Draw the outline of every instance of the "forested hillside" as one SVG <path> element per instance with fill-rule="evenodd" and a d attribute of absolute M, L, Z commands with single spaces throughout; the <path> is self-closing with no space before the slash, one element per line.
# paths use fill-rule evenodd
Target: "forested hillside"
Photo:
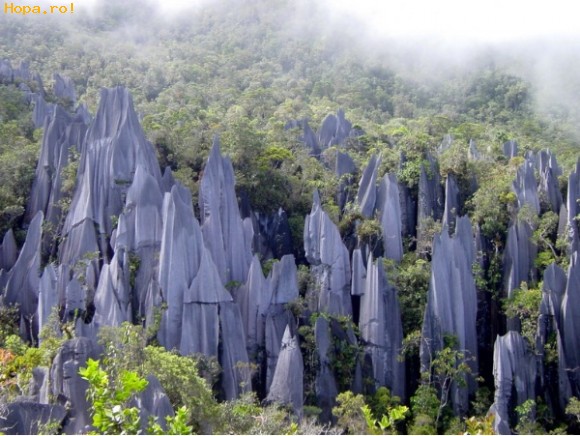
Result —
<path fill-rule="evenodd" d="M 415 433 L 560 433 L 578 431 L 580 412 L 579 298 L 580 125 L 578 44 L 567 39 L 448 48 L 426 39 L 420 44 L 374 35 L 361 19 L 333 10 L 328 4 L 296 0 L 222 0 L 171 10 L 146 1 L 136 5 L 102 0 L 66 16 L 0 16 L 0 360 L 0 431 L 7 433 L 110 433 Z"/>

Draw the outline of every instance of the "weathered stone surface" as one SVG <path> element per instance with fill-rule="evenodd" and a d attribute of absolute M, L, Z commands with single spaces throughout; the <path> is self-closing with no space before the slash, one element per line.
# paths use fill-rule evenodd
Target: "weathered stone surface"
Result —
<path fill-rule="evenodd" d="M 473 235 L 470 222 L 467 217 L 458 217 L 456 223 L 455 235 L 451 238 L 446 228 L 434 238 L 431 276 L 421 342 L 421 364 L 424 371 L 429 369 L 430 357 L 444 347 L 444 336 L 448 334 L 456 336 L 458 341 L 458 349 L 465 353 L 468 358 L 474 358 L 469 361 L 473 374 L 477 373 L 477 358 L 478 354 L 476 329 L 477 309 L 477 295 L 472 270 L 472 265 L 475 259 Z M 472 376 L 467 376 L 468 385 L 467 389 L 454 385 L 451 391 L 451 399 L 456 412 L 463 413 L 469 408 L 468 393 L 473 392 L 476 386 Z"/>
<path fill-rule="evenodd" d="M 426 169 L 422 164 L 419 181 L 417 221 L 418 229 L 418 238 L 422 237 L 424 228 L 426 224 L 426 220 L 430 218 L 436 221 L 442 218 L 444 204 L 443 199 L 443 191 L 440 180 L 438 163 L 430 155 L 426 157 L 430 166 Z"/>
<path fill-rule="evenodd" d="M 520 287 L 522 281 L 528 282 L 534 277 L 535 271 L 534 262 L 537 252 L 537 247 L 531 240 L 533 232 L 528 223 L 524 221 L 519 221 L 509 227 L 505 252 L 503 261 L 504 281 L 504 291 L 507 296 L 511 298 L 513 290 Z"/>
<path fill-rule="evenodd" d="M 566 206 L 567 216 L 565 228 L 561 232 L 565 231 L 567 242 L 568 240 L 568 253 L 571 254 L 580 249 L 580 234 L 578 221 L 574 218 L 580 214 L 580 158 L 576 164 L 575 170 L 571 172 L 568 181 L 568 188 Z"/>
<path fill-rule="evenodd" d="M 63 100 L 67 101 L 74 105 L 76 102 L 76 94 L 74 84 L 71 78 L 66 76 L 62 76 L 58 73 L 54 73 L 53 78 L 54 80 L 53 91 L 56 97 Z"/>
<path fill-rule="evenodd" d="M 306 257 L 311 266 L 311 270 L 317 283 L 316 287 L 319 291 L 319 301 L 318 310 L 337 315 L 352 315 L 352 307 L 350 297 L 350 265 L 349 254 L 341 239 L 340 234 L 336 226 L 322 209 L 318 193 L 315 191 L 311 213 L 305 218 L 304 235 L 304 248 Z"/>
<path fill-rule="evenodd" d="M 80 116 L 72 116 L 59 106 L 55 106 L 53 112 L 46 118 L 40 155 L 27 208 L 27 219 L 31 219 L 38 211 L 43 211 L 46 220 L 57 232 L 61 217 L 61 207 L 60 202 L 63 197 L 62 189 L 63 177 L 63 171 L 70 163 L 73 152 L 79 153 L 88 127 Z"/>
<path fill-rule="evenodd" d="M 461 215 L 459 196 L 459 189 L 454 176 L 449 172 L 445 181 L 445 203 L 442 221 L 442 225 L 448 227 L 449 231 L 454 231 L 455 227 L 455 221 L 457 216 Z"/>
<path fill-rule="evenodd" d="M 247 239 L 237 202 L 237 198 L 234 187 L 235 181 L 233 169 L 230 159 L 221 155 L 219 142 L 216 138 L 206 165 L 199 189 L 199 204 L 201 216 L 202 228 L 205 244 L 211 253 L 212 257 L 224 284 L 232 281 L 245 282 L 251 261 L 251 242 Z"/>
<path fill-rule="evenodd" d="M 503 150 L 504 156 L 510 159 L 517 156 L 518 154 L 518 144 L 517 142 L 513 140 L 509 140 L 503 144 Z"/>
<path fill-rule="evenodd" d="M 536 214 L 540 214 L 540 206 L 538 196 L 538 186 L 535 178 L 534 169 L 534 161 L 531 159 L 526 159 L 522 165 L 518 168 L 516 178 L 512 184 L 512 190 L 516 195 L 518 202 L 518 206 L 520 209 L 526 205 L 528 205 Z"/>
<path fill-rule="evenodd" d="M 169 399 L 158 379 L 154 375 L 150 375 L 146 377 L 148 384 L 144 391 L 134 398 L 130 403 L 130 407 L 137 407 L 139 410 L 142 431 L 146 432 L 150 416 L 154 418 L 160 424 L 163 429 L 166 429 L 166 418 L 174 416 L 173 408 Z"/>
<path fill-rule="evenodd" d="M 180 333 L 181 339 L 179 349 L 182 354 L 186 355 L 200 353 L 210 356 L 217 356 L 218 352 L 219 329 L 218 308 L 218 302 L 233 300 L 231 296 L 224 287 L 215 266 L 207 249 L 203 246 L 198 270 L 190 286 L 183 291 L 183 298 L 180 304 L 182 308 L 182 316 Z"/>
<path fill-rule="evenodd" d="M 234 300 L 237 304 L 239 308 L 244 329 L 247 348 L 249 358 L 255 363 L 260 342 L 258 336 L 259 326 L 262 321 L 260 314 L 260 305 L 265 294 L 269 293 L 268 289 L 269 284 L 264 277 L 261 265 L 258 256 L 255 255 L 251 263 L 247 281 L 241 286 L 234 295 Z"/>
<path fill-rule="evenodd" d="M 232 400 L 238 397 L 242 393 L 251 390 L 251 370 L 247 351 L 242 319 L 238 306 L 233 302 L 219 302 L 219 315 L 221 338 L 221 343 L 219 359 L 222 370 L 222 381 L 221 385 L 226 400 Z"/>
<path fill-rule="evenodd" d="M 4 236 L 2 243 L 0 246 L 0 269 L 4 269 L 6 271 L 10 270 L 14 265 L 18 257 L 18 250 L 12 229 L 9 229 Z"/>
<path fill-rule="evenodd" d="M 365 290 L 365 284 L 367 273 L 364 263 L 362 253 L 360 249 L 354 249 L 352 257 L 352 271 L 351 290 L 351 294 L 359 296 L 364 294 Z"/>
<path fill-rule="evenodd" d="M 251 223 L 253 236 L 252 247 L 253 252 L 260 255 L 262 259 L 278 259 L 285 255 L 293 253 L 293 244 L 291 230 L 286 213 L 281 207 L 276 213 L 270 214 L 259 213 L 251 211 L 248 205 L 247 218 L 249 218 Z"/>
<path fill-rule="evenodd" d="M 560 333 L 561 333 L 563 349 L 564 359 L 566 366 L 566 371 L 572 390 L 572 395 L 576 396 L 580 396 L 580 337 L 578 333 L 580 330 L 580 262 L 578 252 L 574 252 L 570 258 L 565 294 L 562 300 Z"/>
<path fill-rule="evenodd" d="M 43 213 L 39 211 L 30 224 L 26 237 L 26 240 L 15 263 L 9 273 L 4 296 L 4 302 L 8 305 L 18 304 L 22 321 L 27 325 L 26 332 L 31 332 L 34 338 L 38 333 L 38 324 L 35 318 L 38 302 L 38 293 L 40 281 L 40 252 L 42 235 Z"/>
<path fill-rule="evenodd" d="M 158 280 L 162 299 L 168 306 L 163 316 L 158 337 L 160 343 L 168 349 L 179 348 L 181 340 L 184 294 L 189 288 L 198 271 L 201 260 L 203 248 L 201 229 L 194 215 L 189 191 L 177 183 L 169 193 L 165 193 L 162 211 L 162 219 L 163 223 L 161 247 L 159 257 L 159 275 Z"/>
<path fill-rule="evenodd" d="M 398 358 L 402 346 L 403 334 L 400 309 L 396 289 L 389 284 L 383 266 L 382 257 L 374 261 L 370 255 L 367 264 L 367 275 L 364 295 L 361 296 L 359 326 L 362 338 L 366 345 L 365 349 L 372 361 L 373 370 L 372 374 L 376 387 L 387 386 L 394 395 L 405 398 L 405 367 L 404 362 L 400 362 Z"/>
<path fill-rule="evenodd" d="M 529 399 L 535 400 L 536 396 L 535 386 L 536 382 L 536 358 L 528 349 L 524 340 L 516 331 L 509 331 L 503 336 L 498 336 L 494 348 L 494 366 L 493 371 L 495 383 L 494 403 L 491 409 L 495 412 L 494 431 L 498 434 L 511 434 L 509 416 L 512 411 L 511 406 L 519 406 Z"/>
<path fill-rule="evenodd" d="M 555 156 L 548 150 L 542 150 L 537 154 L 535 162 L 535 167 L 540 176 L 540 182 L 538 188 L 538 195 L 542 209 L 546 209 L 546 206 L 555 213 L 559 213 L 563 201 L 559 186 L 558 177 L 562 174 L 562 170 L 558 164 Z"/>
<path fill-rule="evenodd" d="M 375 208 L 377 189 L 376 185 L 377 173 L 380 164 L 381 158 L 373 155 L 370 159 L 363 173 L 359 183 L 359 187 L 357 195 L 357 202 L 360 208 L 361 214 L 366 218 L 372 218 Z"/>
<path fill-rule="evenodd" d="M 58 428 L 62 425 L 67 415 L 66 409 L 60 405 L 52 405 L 29 402 L 15 402 L 0 406 L 0 430 L 3 434 L 22 435 L 29 435 L 40 434 L 44 425 L 51 424 L 56 424 Z"/>
<path fill-rule="evenodd" d="M 76 338 L 65 342 L 58 352 L 53 362 L 51 369 L 51 393 L 54 398 L 61 396 L 70 402 L 70 408 L 68 411 L 68 418 L 64 427 L 64 432 L 68 434 L 73 434 L 86 433 L 89 428 L 92 421 L 89 415 L 89 410 L 86 398 L 86 392 L 88 388 L 88 382 L 82 379 L 78 373 L 79 369 L 86 366 L 87 358 L 97 359 L 94 345 L 92 341 L 86 338 Z"/>
<path fill-rule="evenodd" d="M 384 257 L 400 262 L 403 256 L 402 235 L 402 228 L 400 200 L 400 194 L 397 180 L 394 174 L 386 174 L 380 184 L 378 197 L 381 198 L 380 205 L 380 218 L 384 251 Z"/>
<path fill-rule="evenodd" d="M 477 148 L 477 146 L 476 142 L 472 139 L 470 139 L 468 151 L 468 158 L 471 160 L 479 160 L 481 159 L 481 155 Z"/>
<path fill-rule="evenodd" d="M 110 235 L 112 231 L 112 217 L 119 216 L 125 203 L 124 199 L 138 166 L 159 182 L 161 175 L 153 147 L 146 139 L 133 107 L 132 99 L 127 90 L 121 87 L 102 90 L 99 108 L 95 117 L 85 136 L 79 163 L 77 186 L 63 229 L 63 234 L 68 235 L 77 227 L 88 219 L 96 229 L 92 230 L 99 235 L 99 249 L 104 256 L 109 249 L 103 235 Z M 67 255 L 61 253 L 61 257 L 75 261 L 85 253 L 74 247 L 67 247 L 72 252 Z"/>
<path fill-rule="evenodd" d="M 269 278 L 269 282 L 271 290 L 271 297 L 270 304 L 286 304 L 298 298 L 299 294 L 297 280 L 297 270 L 294 255 L 286 255 L 278 262 L 273 265 Z"/>
<path fill-rule="evenodd" d="M 330 422 L 332 419 L 332 409 L 336 404 L 335 399 L 339 392 L 337 384 L 333 373 L 331 367 L 330 355 L 332 343 L 330 328 L 328 321 L 323 316 L 316 319 L 315 330 L 315 339 L 319 365 L 318 370 L 316 375 L 315 388 L 317 399 L 317 406 L 322 409 L 320 419 L 324 422 Z"/>
<path fill-rule="evenodd" d="M 303 380 L 304 364 L 297 337 L 291 333 L 290 326 L 286 326 L 281 343 L 280 350 L 272 382 L 268 391 L 267 401 L 289 406 L 296 415 L 301 416 L 303 404 Z"/>

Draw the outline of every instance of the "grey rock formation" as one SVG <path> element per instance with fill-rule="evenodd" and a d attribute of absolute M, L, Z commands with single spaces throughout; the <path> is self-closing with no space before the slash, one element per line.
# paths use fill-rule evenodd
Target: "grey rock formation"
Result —
<path fill-rule="evenodd" d="M 380 165 L 381 158 L 373 155 L 370 159 L 364 171 L 361 178 L 357 195 L 357 202 L 360 208 L 361 214 L 366 218 L 372 218 L 375 207 L 377 191 L 376 184 L 377 176 L 377 172 Z"/>
<path fill-rule="evenodd" d="M 318 310 L 335 315 L 352 315 L 352 307 L 350 297 L 350 265 L 349 254 L 341 239 L 338 229 L 322 209 L 318 193 L 315 191 L 311 213 L 305 218 L 304 235 L 304 248 L 306 257 L 311 266 L 312 273 L 317 283 L 316 287 L 319 291 L 319 299 Z"/>
<path fill-rule="evenodd" d="M 328 322 L 323 316 L 316 319 L 315 330 L 315 335 L 316 349 L 318 356 L 319 367 L 316 375 L 315 388 L 317 399 L 317 405 L 323 410 L 319 418 L 324 422 L 330 422 L 332 418 L 332 409 L 336 404 L 335 399 L 339 392 L 335 378 L 331 368 L 331 351 L 332 341 L 330 327 Z"/>
<path fill-rule="evenodd" d="M 62 425 L 67 415 L 67 411 L 63 406 L 57 405 L 52 405 L 20 401 L 12 403 L 0 405 L 0 430 L 3 434 L 20 435 L 29 435 L 40 434 L 45 425 L 50 424 L 55 424 L 59 429 Z"/>
<path fill-rule="evenodd" d="M 384 257 L 400 262 L 403 256 L 401 210 L 400 203 L 400 194 L 397 180 L 395 174 L 386 174 L 382 180 L 378 192 L 378 197 L 381 199 L 380 204 L 380 218 L 384 251 Z"/>
<path fill-rule="evenodd" d="M 580 159 L 576 164 L 575 170 L 571 172 L 568 181 L 568 191 L 565 211 L 567 212 L 565 228 L 563 229 L 559 229 L 559 234 L 565 231 L 566 238 L 568 242 L 568 253 L 571 254 L 580 249 L 580 232 L 578 223 L 575 217 L 580 214 Z"/>
<path fill-rule="evenodd" d="M 74 105 L 76 102 L 76 94 L 74 84 L 72 80 L 68 77 L 55 73 L 53 76 L 54 81 L 53 90 L 54 93 L 57 98 L 67 101 Z"/>
<path fill-rule="evenodd" d="M 511 297 L 513 290 L 520 287 L 521 282 L 528 282 L 534 277 L 535 271 L 534 262 L 537 252 L 537 247 L 531 240 L 533 231 L 527 222 L 523 221 L 519 221 L 509 227 L 505 252 L 503 261 L 504 281 L 504 289 L 506 296 Z"/>
<path fill-rule="evenodd" d="M 529 399 L 535 400 L 536 396 L 535 388 L 537 371 L 536 367 L 537 363 L 534 355 L 528 349 L 524 339 L 516 332 L 510 331 L 503 336 L 498 336 L 494 348 L 494 366 L 493 371 L 495 383 L 494 403 L 491 409 L 495 412 L 494 431 L 498 434 L 511 434 L 509 416 L 512 411 L 510 405 L 519 406 Z"/>
<path fill-rule="evenodd" d="M 503 152 L 504 156 L 510 159 L 517 156 L 518 154 L 518 144 L 517 142 L 513 140 L 509 140 L 503 144 Z"/>
<path fill-rule="evenodd" d="M 558 177 L 562 174 L 562 170 L 558 164 L 555 156 L 548 150 L 541 150 L 536 157 L 535 167 L 540 176 L 540 182 L 538 188 L 538 194 L 540 201 L 540 205 L 544 210 L 546 205 L 553 212 L 558 213 L 563 203 L 562 196 L 559 187 Z"/>
<path fill-rule="evenodd" d="M 263 274 L 262 268 L 258 257 L 255 255 L 251 263 L 247 281 L 241 286 L 234 295 L 234 300 L 238 305 L 240 312 L 245 335 L 245 339 L 250 360 L 256 363 L 257 355 L 260 342 L 258 334 L 262 320 L 260 314 L 260 306 L 265 296 L 270 294 L 269 284 Z"/>
<path fill-rule="evenodd" d="M 580 330 L 580 263 L 578 251 L 571 255 L 565 293 L 562 300 L 560 333 L 562 338 L 563 354 L 566 371 L 572 390 L 572 395 L 580 396 L 580 337 L 577 335 Z"/>
<path fill-rule="evenodd" d="M 233 281 L 242 283 L 246 281 L 247 275 L 252 258 L 251 249 L 251 242 L 248 238 L 241 217 L 234 188 L 235 180 L 231 159 L 221 156 L 219 142 L 216 138 L 206 165 L 199 189 L 199 204 L 201 216 L 202 228 L 205 244 L 211 253 L 212 257 L 224 284 Z"/>
<path fill-rule="evenodd" d="M 43 213 L 38 212 L 30 224 L 24 244 L 17 259 L 9 273 L 6 283 L 6 287 L 4 297 L 4 302 L 8 305 L 18 304 L 22 322 L 27 326 L 26 331 L 34 337 L 38 334 L 38 326 L 36 316 L 40 278 L 40 252 L 42 235 Z"/>
<path fill-rule="evenodd" d="M 31 219 L 38 211 L 43 211 L 46 221 L 50 223 L 56 232 L 61 220 L 61 200 L 63 196 L 62 188 L 63 180 L 63 171 L 71 161 L 72 154 L 79 152 L 86 133 L 87 126 L 81 116 L 70 116 L 64 109 L 56 105 L 50 116 L 46 118 L 39 160 L 37 166 L 27 209 L 27 218 Z"/>
<path fill-rule="evenodd" d="M 282 340 L 279 354 L 272 382 L 268 391 L 267 401 L 289 406 L 296 415 L 301 416 L 303 405 L 303 382 L 304 364 L 297 337 L 291 333 L 290 326 L 286 326 Z"/>
<path fill-rule="evenodd" d="M 540 205 L 538 197 L 538 187 L 534 173 L 534 161 L 531 159 L 526 159 L 522 165 L 518 168 L 516 178 L 512 185 L 512 190 L 516 195 L 518 202 L 518 207 L 521 208 L 527 205 L 538 215 L 540 212 Z"/>
<path fill-rule="evenodd" d="M 203 240 L 200 227 L 194 215 L 189 191 L 177 183 L 164 197 L 162 212 L 162 219 L 163 223 L 161 247 L 159 257 L 159 273 L 158 280 L 163 301 L 167 304 L 167 309 L 164 313 L 158 336 L 161 345 L 170 350 L 179 348 L 181 341 L 184 296 L 197 274 L 203 251 Z"/>
<path fill-rule="evenodd" d="M 476 142 L 472 139 L 470 139 L 468 151 L 468 156 L 469 160 L 479 160 L 481 159 L 481 155 L 477 148 L 477 146 Z"/>
<path fill-rule="evenodd" d="M 364 263 L 361 249 L 354 249 L 352 257 L 352 271 L 351 290 L 351 294 L 358 296 L 363 295 L 365 291 L 365 284 L 367 273 Z"/>
<path fill-rule="evenodd" d="M 436 221 L 442 219 L 444 205 L 443 196 L 443 191 L 440 179 L 438 163 L 430 155 L 426 157 L 429 163 L 428 169 L 422 164 L 419 182 L 417 222 L 418 228 L 418 239 L 422 238 L 426 220 L 430 218 Z"/>
<path fill-rule="evenodd" d="M 68 412 L 68 418 L 63 431 L 68 434 L 73 434 L 86 433 L 89 428 L 92 421 L 89 415 L 89 410 L 86 398 L 86 392 L 88 388 L 88 382 L 82 379 L 78 373 L 80 368 L 85 367 L 88 358 L 97 359 L 94 345 L 92 341 L 86 338 L 76 338 L 65 342 L 58 352 L 53 362 L 51 369 L 51 395 L 55 398 L 59 397 L 71 403 Z"/>
<path fill-rule="evenodd" d="M 112 217 L 119 216 L 125 203 L 125 199 L 138 165 L 158 182 L 161 177 L 153 146 L 146 140 L 133 107 L 132 99 L 127 90 L 121 87 L 102 90 L 100 103 L 96 116 L 86 134 L 79 163 L 77 186 L 63 229 L 63 235 L 69 235 L 86 221 L 90 222 L 96 235 L 101 253 L 106 256 L 108 249 L 104 235 L 110 235 L 112 231 Z M 84 254 L 83 248 L 69 245 L 64 246 L 60 257 L 74 262 Z"/>
<path fill-rule="evenodd" d="M 450 172 L 445 179 L 445 202 L 442 223 L 443 226 L 447 226 L 450 232 L 454 231 L 455 227 L 455 221 L 457 216 L 461 215 L 459 196 L 459 189 L 454 176 Z"/>
<path fill-rule="evenodd" d="M 215 265 L 208 250 L 204 247 L 198 272 L 190 286 L 184 293 L 183 302 L 183 309 L 182 330 L 180 350 L 181 354 L 186 355 L 200 353 L 210 356 L 218 356 L 219 328 L 218 303 L 232 301 L 232 297 L 224 287 Z"/>
<path fill-rule="evenodd" d="M 383 266 L 382 257 L 374 261 L 370 255 L 367 264 L 367 275 L 364 295 L 361 296 L 359 326 L 362 338 L 365 344 L 365 349 L 372 361 L 373 370 L 372 375 L 376 387 L 387 386 L 394 395 L 405 398 L 405 364 L 398 359 L 402 347 L 403 333 L 400 309 L 396 289 L 389 284 Z"/>
<path fill-rule="evenodd" d="M 270 214 L 266 214 L 248 211 L 249 217 L 251 221 L 253 234 L 252 249 L 253 252 L 260 255 L 262 259 L 278 259 L 285 255 L 293 253 L 293 244 L 290 226 L 288 220 L 286 213 L 281 207 L 276 213 Z"/>
<path fill-rule="evenodd" d="M 222 370 L 222 379 L 221 386 L 226 400 L 232 400 L 238 397 L 241 393 L 246 392 L 251 390 L 251 369 L 247 351 L 242 319 L 239 308 L 234 302 L 221 302 L 219 305 L 219 317 L 220 323 L 221 345 L 219 359 Z"/>
<path fill-rule="evenodd" d="M 18 257 L 18 250 L 12 229 L 9 229 L 4 236 L 4 237 L 0 246 L 0 269 L 7 271 L 11 269 L 14 265 Z"/>
<path fill-rule="evenodd" d="M 130 404 L 131 407 L 136 407 L 139 409 L 142 431 L 146 432 L 149 418 L 152 417 L 160 424 L 163 429 L 166 429 L 166 418 L 174 416 L 173 408 L 169 399 L 158 380 L 155 376 L 150 375 L 146 377 L 147 383 L 145 390 L 132 400 Z"/>
<path fill-rule="evenodd" d="M 434 238 L 431 277 L 423 327 L 420 355 L 422 371 L 428 371 L 432 355 L 444 348 L 444 336 L 448 334 L 455 336 L 458 341 L 458 349 L 465 354 L 472 369 L 472 373 L 476 375 L 478 366 L 477 361 L 478 356 L 476 326 L 477 312 L 477 295 L 472 270 L 472 266 L 475 259 L 473 234 L 468 217 L 458 217 L 456 223 L 455 235 L 451 238 L 446 228 Z M 468 394 L 475 390 L 474 376 L 467 376 L 468 388 L 464 389 L 456 385 L 452 388 L 451 397 L 455 412 L 465 413 L 469 407 Z"/>

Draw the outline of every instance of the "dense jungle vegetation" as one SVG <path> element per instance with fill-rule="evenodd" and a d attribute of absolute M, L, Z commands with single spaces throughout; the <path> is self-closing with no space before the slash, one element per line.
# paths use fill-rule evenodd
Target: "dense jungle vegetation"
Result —
<path fill-rule="evenodd" d="M 299 139 L 300 130 L 284 128 L 289 120 L 307 119 L 315 130 L 327 114 L 343 109 L 348 119 L 364 133 L 344 146 L 361 171 L 372 154 L 382 153 L 381 176 L 389 171 L 414 190 L 427 153 L 435 154 L 448 134 L 453 144 L 439 155 L 441 176 L 452 172 L 464 188 L 476 174 L 480 189 L 464 200 L 467 213 L 494 245 L 495 255 L 477 287 L 489 291 L 499 311 L 522 321 L 522 333 L 532 339 L 538 313 L 539 283 L 529 283 L 531 292 L 502 300 L 500 261 L 509 223 L 514 217 L 511 183 L 522 158 L 505 159 L 500 146 L 509 139 L 517 140 L 521 151 L 551 149 L 564 171 L 559 184 L 565 193 L 566 178 L 579 156 L 580 104 L 569 97 L 580 89 L 580 80 L 571 73 L 580 67 L 578 54 L 554 66 L 558 83 L 549 85 L 530 73 L 535 61 L 526 45 L 494 46 L 471 52 L 465 62 L 449 59 L 430 42 L 420 51 L 398 40 L 380 40 L 360 30 L 365 25 L 350 17 L 329 13 L 328 6 L 315 2 L 284 0 L 225 0 L 206 3 L 177 14 L 158 14 L 154 2 L 139 2 L 138 6 L 114 0 L 102 0 L 90 10 L 66 17 L 0 16 L 0 59 L 30 62 L 30 69 L 40 74 L 48 91 L 55 71 L 73 79 L 79 102 L 96 112 L 99 88 L 123 84 L 131 91 L 148 139 L 154 144 L 161 167 L 171 166 L 177 179 L 191 190 L 194 196 L 215 134 L 220 135 L 223 152 L 232 158 L 239 196 L 247 196 L 254 210 L 271 213 L 281 207 L 287 212 L 292 231 L 295 257 L 304 264 L 302 237 L 305 216 L 310 212 L 313 190 L 319 189 L 325 211 L 346 235 L 356 215 L 341 212 L 335 201 L 339 181 L 329 166 L 338 148 L 331 147 L 317 160 Z M 406 405 L 383 388 L 370 397 L 343 391 L 334 410 L 335 426 L 329 427 L 316 423 L 317 408 L 307 400 L 312 380 L 305 379 L 305 420 L 295 423 L 282 407 L 261 405 L 254 393 L 233 402 L 219 402 L 211 389 L 219 369 L 214 361 L 176 355 L 156 345 L 150 332 L 128 325 L 102 332 L 101 339 L 106 352 L 101 362 L 91 362 L 82 375 L 90 381 L 95 425 L 100 433 L 134 433 L 139 429 L 138 412 L 129 406 L 129 398 L 146 386 L 145 376 L 153 372 L 161 382 L 178 413 L 167 431 L 179 434 L 195 432 L 248 433 L 436 433 L 491 432 L 491 421 L 485 416 L 492 402 L 491 355 L 469 418 L 454 418 L 441 392 L 453 381 L 459 381 L 470 368 L 454 363 L 466 358 L 450 343 L 433 363 L 434 380 L 420 384 L 418 345 L 430 273 L 431 237 L 442 228 L 440 222 L 432 222 L 420 240 L 407 240 L 403 261 L 397 265 L 386 262 L 387 271 L 398 290 L 402 308 L 405 349 L 416 377 L 415 389 Z M 20 244 L 26 235 L 25 212 L 43 132 L 33 127 L 30 107 L 15 84 L 0 84 L 0 235 L 12 227 Z M 20 341 L 12 312 L 4 308 L 0 314 L 0 388 L 7 399 L 24 393 L 34 367 L 49 363 L 63 338 L 48 331 L 39 349 Z M 551 417 L 544 404 L 537 404 L 536 418 L 529 418 L 530 403 L 520 408 L 520 433 L 577 432 L 580 419 L 580 402 L 572 401 L 565 416 Z M 558 216 L 550 212 L 532 218 L 538 250 L 537 265 L 539 272 L 554 261 L 565 267 L 568 258 L 556 235 Z M 337 350 L 335 373 L 349 378 L 348 361 L 357 350 Z M 299 332 L 306 366 L 312 354 L 312 327 L 306 326 Z M 470 139 L 487 159 L 477 161 L 466 158 Z M 373 219 L 357 229 L 360 239 L 374 237 Z M 163 434 L 163 430 L 151 423 L 149 433 Z M 335 322 L 353 323 L 347 318 Z"/>

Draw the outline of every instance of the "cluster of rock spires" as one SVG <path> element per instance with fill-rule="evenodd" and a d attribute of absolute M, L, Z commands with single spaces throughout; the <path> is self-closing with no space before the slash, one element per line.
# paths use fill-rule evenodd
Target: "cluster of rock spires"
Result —
<path fill-rule="evenodd" d="M 416 195 L 393 174 L 379 175 L 381 156 L 372 156 L 362 173 L 355 198 L 349 199 L 348 183 L 341 184 L 338 203 L 342 211 L 353 200 L 364 219 L 376 219 L 380 226 L 379 245 L 345 241 L 324 209 L 318 192 L 314 193 L 311 213 L 305 218 L 303 246 L 311 281 L 304 295 L 299 291 L 297 267 L 288 220 L 283 210 L 269 217 L 254 212 L 245 198 L 238 206 L 232 162 L 222 154 L 216 137 L 199 186 L 199 220 L 195 214 L 190 191 L 173 178 L 170 167 L 161 172 L 153 147 L 146 139 L 126 88 L 104 89 L 94 118 L 81 106 L 72 113 L 58 104 L 46 104 L 40 79 L 32 75 L 25 64 L 16 70 L 5 62 L 0 63 L 0 83 L 20 82 L 28 100 L 34 104 L 35 123 L 45 128 L 33 189 L 26 212 L 29 224 L 26 242 L 19 250 L 12 230 L 5 234 L 0 247 L 0 286 L 3 305 L 19 304 L 22 336 L 34 341 L 56 307 L 64 321 L 74 321 L 76 338 L 66 342 L 50 368 L 37 368 L 30 396 L 10 404 L 0 420 L 0 427 L 18 433 L 33 433 L 39 422 L 60 421 L 66 433 L 85 432 L 90 425 L 85 396 L 86 385 L 77 372 L 89 358 L 98 358 L 96 339 L 100 328 L 128 322 L 152 325 L 159 310 L 162 314 L 158 337 L 160 344 L 186 355 L 198 353 L 217 358 L 222 370 L 219 386 L 224 399 L 234 399 L 248 389 L 257 389 L 264 400 L 284 404 L 301 417 L 304 398 L 304 365 L 298 329 L 302 322 L 290 308 L 302 296 L 311 313 L 321 312 L 314 326 L 317 361 L 315 391 L 322 419 L 329 421 L 340 383 L 331 365 L 338 340 L 363 351 L 354 359 L 349 389 L 363 393 L 385 385 L 404 400 L 409 395 L 405 363 L 400 361 L 403 329 L 397 290 L 385 271 L 383 258 L 396 263 L 403 259 L 403 238 L 422 234 L 425 219 L 442 220 L 443 229 L 433 242 L 432 270 L 421 340 L 421 365 L 428 372 L 433 355 L 445 346 L 446 336 L 454 336 L 469 359 L 472 374 L 451 389 L 451 402 L 457 414 L 465 414 L 474 391 L 483 334 L 477 329 L 479 293 L 472 268 L 485 242 L 478 229 L 462 213 L 462 197 L 456 180 L 449 174 L 442 185 L 435 157 L 427 156 L 428 167 L 422 167 Z M 571 265 L 566 273 L 554 264 L 545 270 L 537 344 L 527 344 L 518 331 L 519 325 L 508 322 L 508 332 L 495 340 L 493 359 L 495 430 L 505 435 L 514 425 L 514 406 L 543 394 L 553 407 L 562 409 L 571 395 L 580 395 L 580 338 L 577 333 L 580 302 L 579 232 L 575 218 L 580 212 L 580 162 L 569 178 L 568 197 L 564 202 L 557 181 L 562 172 L 550 151 L 526 155 L 512 186 L 519 207 L 529 207 L 536 215 L 548 209 L 560 215 L 559 233 L 567 239 Z M 525 221 L 516 221 L 510 226 L 504 256 L 504 292 L 507 297 L 524 281 L 537 279 L 534 261 L 538 250 L 530 241 L 532 230 Z M 325 119 L 316 135 L 305 120 L 288 124 L 303 129 L 303 140 L 317 157 L 323 149 L 361 134 L 340 112 Z M 159 383 L 151 378 L 148 389 L 136 399 L 144 415 L 166 416 L 173 412 Z M 551 389 L 541 368 L 542 350 L 551 335 L 557 336 L 559 390 Z M 61 99 L 75 103 L 74 86 L 69 79 L 55 75 L 54 93 Z M 338 177 L 358 172 L 348 153 L 337 152 L 334 170 Z M 73 161 L 78 165 L 74 194 L 62 192 L 64 171 Z M 359 324 L 360 336 L 337 321 L 347 317 Z M 511 141 L 503 146 L 507 158 L 517 156 L 517 144 Z M 279 258 L 265 277 L 260 260 Z M 257 378 L 246 370 L 251 363 L 259 366 Z M 474 143 L 470 143 L 470 157 L 481 158 Z M 26 84 L 29 80 L 41 84 L 35 93 Z M 59 398 L 59 404 L 50 403 L 49 398 Z"/>

